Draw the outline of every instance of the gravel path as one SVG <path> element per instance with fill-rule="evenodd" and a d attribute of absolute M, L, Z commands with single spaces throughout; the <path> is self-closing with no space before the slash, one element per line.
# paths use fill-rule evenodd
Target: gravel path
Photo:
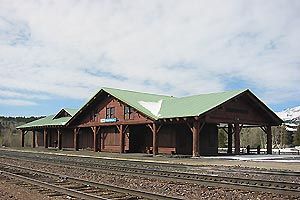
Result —
<path fill-rule="evenodd" d="M 85 179 L 99 182 L 108 184 L 112 184 L 133 189 L 149 191 L 171 196 L 181 197 L 185 199 L 300 199 L 300 197 L 296 197 L 292 196 L 274 194 L 259 192 L 254 192 L 239 190 L 211 187 L 202 186 L 197 184 L 179 183 L 174 182 L 170 181 L 163 181 L 152 178 L 145 178 L 132 175 L 119 175 L 111 173 L 105 173 L 94 170 L 83 169 L 74 167 L 60 165 L 60 166 L 49 164 L 45 164 L 35 163 L 32 161 L 23 161 L 19 160 L 11 159 L 0 158 L 1 163 L 8 163 L 25 167 L 42 170 L 54 173 L 59 173 L 68 176 L 72 176 Z"/>

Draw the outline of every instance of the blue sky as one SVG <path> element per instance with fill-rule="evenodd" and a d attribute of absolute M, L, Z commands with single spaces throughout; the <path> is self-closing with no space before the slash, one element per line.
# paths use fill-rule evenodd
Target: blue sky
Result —
<path fill-rule="evenodd" d="M 232 1 L 192 1 L 163 0 L 159 1 L 119 1 L 114 0 L 84 1 L 28 1 L 27 2 L 0 0 L 0 115 L 11 116 L 51 115 L 64 107 L 78 108 L 98 90 L 103 86 L 178 96 L 182 96 L 235 89 L 248 88 L 252 91 L 264 102 L 276 112 L 286 108 L 300 105 L 300 92 L 299 88 L 300 78 L 300 0 Z"/>

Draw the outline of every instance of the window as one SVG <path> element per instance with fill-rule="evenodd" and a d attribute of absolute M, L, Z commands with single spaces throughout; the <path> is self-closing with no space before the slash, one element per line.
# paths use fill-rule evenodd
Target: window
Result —
<path fill-rule="evenodd" d="M 107 107 L 106 110 L 106 119 L 113 118 L 115 118 L 115 107 Z"/>
<path fill-rule="evenodd" d="M 124 118 L 125 120 L 130 119 L 130 115 L 132 112 L 132 111 L 131 107 L 127 106 L 125 106 L 124 109 Z"/>

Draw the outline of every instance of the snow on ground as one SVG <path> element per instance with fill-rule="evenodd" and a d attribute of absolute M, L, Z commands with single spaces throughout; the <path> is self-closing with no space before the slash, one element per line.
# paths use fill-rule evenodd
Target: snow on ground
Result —
<path fill-rule="evenodd" d="M 160 100 L 157 102 L 151 102 L 139 101 L 138 103 L 153 114 L 154 115 L 157 117 L 159 117 L 159 112 L 161 108 L 162 102 L 164 100 Z"/>
<path fill-rule="evenodd" d="M 297 124 L 293 123 L 285 123 L 283 124 L 290 127 L 294 127 L 297 128 L 299 126 Z"/>
<path fill-rule="evenodd" d="M 297 131 L 297 128 L 294 128 L 286 127 L 286 131 L 295 132 Z"/>
<path fill-rule="evenodd" d="M 296 163 L 300 163 L 300 155 L 263 155 L 259 154 L 261 155 L 242 155 L 226 156 L 222 156 L 204 157 L 207 158 L 218 159 L 231 160 L 250 161 L 257 161 L 266 162 L 264 161 L 273 162 L 287 162 L 292 163 L 292 162 Z"/>

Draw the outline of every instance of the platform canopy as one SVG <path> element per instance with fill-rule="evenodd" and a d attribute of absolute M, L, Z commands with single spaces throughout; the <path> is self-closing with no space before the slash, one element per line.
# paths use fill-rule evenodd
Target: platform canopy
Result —
<path fill-rule="evenodd" d="M 56 114 L 47 116 L 43 118 L 33 121 L 17 127 L 17 129 L 36 129 L 48 127 L 61 127 L 65 126 L 68 121 L 72 118 L 78 110 L 78 109 L 63 108 Z"/>

